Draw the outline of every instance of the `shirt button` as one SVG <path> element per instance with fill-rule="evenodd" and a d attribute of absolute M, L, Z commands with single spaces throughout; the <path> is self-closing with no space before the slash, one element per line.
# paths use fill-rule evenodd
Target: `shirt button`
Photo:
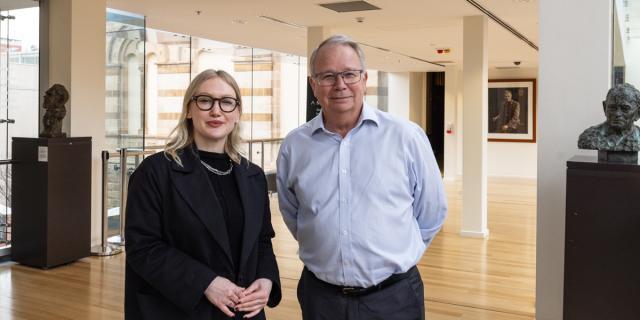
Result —
<path fill-rule="evenodd" d="M 343 203 L 346 203 L 347 201 L 344 197 L 342 200 Z"/>
<path fill-rule="evenodd" d="M 344 174 L 348 173 L 347 172 L 347 170 L 346 169 L 342 169 L 341 173 L 342 172 Z"/>
<path fill-rule="evenodd" d="M 344 231 L 343 229 L 342 234 L 346 236 L 348 233 L 345 229 Z"/>

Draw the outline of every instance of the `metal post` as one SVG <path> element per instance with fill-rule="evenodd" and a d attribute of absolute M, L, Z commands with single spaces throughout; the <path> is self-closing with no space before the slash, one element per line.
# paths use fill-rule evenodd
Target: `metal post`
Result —
<path fill-rule="evenodd" d="M 263 170 L 264 168 L 264 141 L 261 141 L 261 164 L 260 166 Z"/>
<path fill-rule="evenodd" d="M 128 166 L 127 168 L 128 153 L 126 148 L 121 148 L 121 175 L 120 214 L 120 229 L 121 245 L 125 245 L 125 232 L 126 210 L 127 199 L 128 187 Z"/>
<path fill-rule="evenodd" d="M 108 244 L 107 240 L 108 226 L 108 212 L 107 208 L 108 198 L 108 177 L 107 179 L 108 166 L 109 152 L 103 150 L 101 154 L 102 162 L 102 221 L 101 240 L 101 244 L 93 247 L 92 246 L 91 255 L 96 256 L 109 256 L 121 253 L 123 249 Z"/>
<path fill-rule="evenodd" d="M 125 221 L 127 182 L 127 159 L 128 155 L 127 148 L 122 148 L 119 150 L 120 164 L 120 200 L 119 219 L 119 223 L 120 227 L 118 239 L 114 241 L 110 241 L 110 243 L 122 246 L 126 245 L 125 244 L 125 238 L 124 234 L 125 230 Z"/>
<path fill-rule="evenodd" d="M 251 163 L 252 159 L 252 142 L 250 141 L 248 141 L 248 147 L 249 159 L 248 159 Z"/>

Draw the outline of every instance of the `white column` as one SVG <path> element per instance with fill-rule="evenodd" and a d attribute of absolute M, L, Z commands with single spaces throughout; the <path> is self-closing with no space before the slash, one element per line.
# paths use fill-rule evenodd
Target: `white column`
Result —
<path fill-rule="evenodd" d="M 307 57 L 310 59 L 313 51 L 320 43 L 326 39 L 331 36 L 329 28 L 320 26 L 307 27 Z"/>
<path fill-rule="evenodd" d="M 92 219 L 92 245 L 97 244 L 100 238 L 102 177 L 101 172 L 101 152 L 104 148 L 105 134 L 105 74 L 106 54 L 105 50 L 106 20 L 106 0 L 57 0 L 47 2 L 47 6 L 42 14 L 47 15 L 44 21 L 48 20 L 48 34 L 41 34 L 41 37 L 48 37 L 48 69 L 43 73 L 49 76 L 41 81 L 47 88 L 56 83 L 64 84 L 70 94 L 63 130 L 71 137 L 92 137 L 91 211 Z"/>
<path fill-rule="evenodd" d="M 409 111 L 410 103 L 410 72 L 398 72 L 396 73 L 388 73 L 388 99 L 393 103 L 389 103 L 388 110 L 389 113 L 404 119 L 409 120 L 410 110 Z"/>
<path fill-rule="evenodd" d="M 539 8 L 540 15 L 538 128 L 537 243 L 536 318 L 540 320 L 562 319 L 563 313 L 564 249 L 566 182 L 566 161 L 577 153 L 586 153 L 595 155 L 595 151 L 577 151 L 577 140 L 580 133 L 588 127 L 602 122 L 604 118 L 601 104 L 610 85 L 612 18 L 611 1 L 591 1 L 587 6 L 583 0 L 541 0 Z"/>
<path fill-rule="evenodd" d="M 457 123 L 457 112 L 459 88 L 458 83 L 458 67 L 455 65 L 450 65 L 445 67 L 445 115 L 444 119 L 445 123 L 444 148 L 444 179 L 449 180 L 455 180 L 457 173 L 457 157 L 462 155 L 457 155 L 457 141 L 460 136 L 461 127 L 461 123 Z M 451 129 L 451 133 L 446 133 L 447 129 Z"/>
<path fill-rule="evenodd" d="M 463 140 L 463 205 L 461 227 L 461 235 L 465 236 L 485 238 L 489 233 L 487 226 L 487 167 L 486 163 L 487 155 L 487 99 L 488 65 L 487 32 L 487 16 L 466 16 L 463 22 L 463 95 L 464 99 L 463 116 L 464 135 Z"/>
<path fill-rule="evenodd" d="M 424 130 L 426 130 L 426 93 L 426 72 L 412 72 L 409 74 L 410 80 L 410 85 L 409 100 L 410 104 L 409 109 L 409 120 L 417 124 Z"/>

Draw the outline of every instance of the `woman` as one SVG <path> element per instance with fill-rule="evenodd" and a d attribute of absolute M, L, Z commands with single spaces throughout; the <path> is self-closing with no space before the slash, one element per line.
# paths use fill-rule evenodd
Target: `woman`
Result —
<path fill-rule="evenodd" d="M 125 319 L 209 319 L 248 318 L 265 319 L 263 308 L 276 306 L 281 298 L 279 274 L 271 243 L 274 233 L 271 223 L 266 180 L 262 170 L 239 155 L 239 124 L 242 108 L 240 90 L 234 79 L 224 71 L 205 70 L 190 83 L 185 95 L 180 119 L 164 151 L 146 158 L 130 178 L 126 224 Z"/>

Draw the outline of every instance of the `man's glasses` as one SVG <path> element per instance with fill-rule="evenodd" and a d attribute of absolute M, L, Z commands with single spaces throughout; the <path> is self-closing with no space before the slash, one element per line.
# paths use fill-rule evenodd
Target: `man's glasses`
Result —
<path fill-rule="evenodd" d="M 336 82 L 338 77 L 342 77 L 344 84 L 352 84 L 357 82 L 361 80 L 364 70 L 347 70 L 349 71 L 337 72 L 327 72 L 316 74 L 314 77 L 317 83 L 322 86 L 333 86 Z"/>
<path fill-rule="evenodd" d="M 230 97 L 216 98 L 206 95 L 197 95 L 191 97 L 191 101 L 195 101 L 196 105 L 200 110 L 204 111 L 208 111 L 212 109 L 216 101 L 218 101 L 219 108 L 224 112 L 228 113 L 232 112 L 236 109 L 239 104 L 238 100 Z"/>

